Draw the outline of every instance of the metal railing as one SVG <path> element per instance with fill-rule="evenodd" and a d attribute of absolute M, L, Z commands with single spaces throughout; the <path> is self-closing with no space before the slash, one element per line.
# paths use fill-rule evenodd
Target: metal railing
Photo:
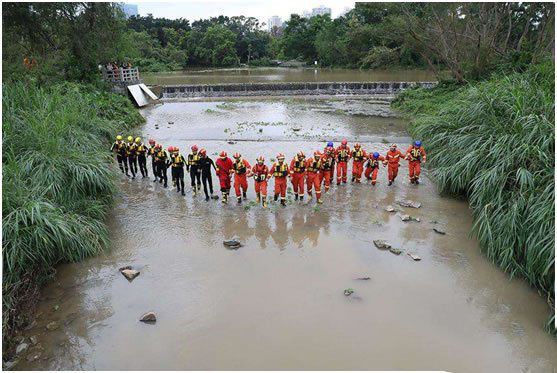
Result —
<path fill-rule="evenodd" d="M 139 72 L 138 68 L 121 68 L 108 70 L 104 66 L 101 71 L 102 71 L 102 75 L 104 80 L 109 81 L 114 83 L 123 82 L 139 82 Z"/>

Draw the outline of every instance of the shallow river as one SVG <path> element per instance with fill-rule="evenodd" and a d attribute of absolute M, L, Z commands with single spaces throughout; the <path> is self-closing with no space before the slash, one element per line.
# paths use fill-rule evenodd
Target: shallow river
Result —
<path fill-rule="evenodd" d="M 405 70 L 401 69 L 379 70 L 333 69 L 295 68 L 264 67 L 260 68 L 244 68 L 192 70 L 158 73 L 142 73 L 141 78 L 148 84 L 170 85 L 175 84 L 208 84 L 262 82 L 272 82 L 276 81 L 287 82 L 311 82 L 315 81 L 326 82 L 397 81 L 436 81 L 434 74 L 427 70 Z"/>
<path fill-rule="evenodd" d="M 510 280 L 480 254 L 477 242 L 468 236 L 473 222 L 466 202 L 439 196 L 425 173 L 422 185 L 410 185 L 406 178 L 407 166 L 404 162 L 395 186 L 387 187 L 385 168 L 381 168 L 379 185 L 373 187 L 366 183 L 333 187 L 319 207 L 290 200 L 286 209 L 274 204 L 267 210 L 249 204 L 224 206 L 218 201 L 205 202 L 203 197 L 182 196 L 147 179 L 119 181 L 120 190 L 109 223 L 113 245 L 111 252 L 79 263 L 59 266 L 56 279 L 43 291 L 36 326 L 24 334 L 39 337 L 29 356 L 41 356 L 34 362 L 20 361 L 16 369 L 224 369 L 325 369 L 411 369 L 462 372 L 552 372 L 557 365 L 557 342 L 542 330 L 549 311 L 546 302 L 522 281 Z M 392 116 L 383 100 L 356 100 L 278 99 L 170 102 L 144 110 L 147 122 L 141 133 L 184 150 L 195 143 L 208 149 L 209 155 L 226 148 L 229 154 L 239 150 L 251 163 L 260 153 L 269 159 L 281 150 L 290 158 L 299 148 L 308 151 L 322 148 L 325 140 L 347 137 L 351 144 L 358 139 L 367 150 L 385 151 L 389 142 L 396 141 L 404 148 L 409 142 L 403 121 Z M 383 209 L 400 197 L 422 202 L 421 209 L 400 208 L 405 212 L 419 218 L 421 222 L 403 222 L 398 215 Z M 371 241 L 384 238 L 404 252 L 399 256 L 375 248 Z M 117 270 L 124 265 L 139 267 L 141 275 L 130 283 Z M 235 235 L 246 245 L 235 252 L 223 248 L 222 241 Z M 152 310 L 159 316 L 155 325 L 139 323 L 140 314 Z M 59 321 L 60 328 L 48 332 L 44 326 L 51 321 Z M 406 253 L 418 254 L 423 260 L 414 262 Z M 433 232 L 433 226 L 446 230 L 446 236 Z M 349 287 L 356 292 L 347 298 L 342 292 Z M 255 199 L 252 182 L 247 198 Z M 359 281 L 357 277 L 370 277 L 370 281 Z"/>

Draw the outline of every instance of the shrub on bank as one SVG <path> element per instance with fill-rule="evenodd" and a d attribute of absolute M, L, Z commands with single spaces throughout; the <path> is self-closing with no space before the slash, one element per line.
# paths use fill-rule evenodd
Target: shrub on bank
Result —
<path fill-rule="evenodd" d="M 25 322 L 20 311 L 35 293 L 38 285 L 48 277 L 57 263 L 76 261 L 98 253 L 109 245 L 108 233 L 104 221 L 114 190 L 113 168 L 109 167 L 111 159 L 108 149 L 115 133 L 141 123 L 143 119 L 126 97 L 99 91 L 93 87 L 67 83 L 56 85 L 51 88 L 38 88 L 35 84 L 11 83 L 3 85 L 3 145 L 2 247 L 3 259 L 3 338 L 6 343 L 11 331 Z"/>
<path fill-rule="evenodd" d="M 416 114 L 410 130 L 413 136 L 423 139 L 428 150 L 431 174 L 443 192 L 468 197 L 475 221 L 473 232 L 477 237 L 485 254 L 512 276 L 519 274 L 548 297 L 549 302 L 553 303 L 555 260 L 554 148 L 555 132 L 554 101 L 554 66 L 551 61 L 532 67 L 524 73 L 516 73 L 506 76 L 496 76 L 487 81 L 473 84 L 458 89 L 443 87 L 432 90 L 415 90 L 402 95 L 394 107 Z"/>

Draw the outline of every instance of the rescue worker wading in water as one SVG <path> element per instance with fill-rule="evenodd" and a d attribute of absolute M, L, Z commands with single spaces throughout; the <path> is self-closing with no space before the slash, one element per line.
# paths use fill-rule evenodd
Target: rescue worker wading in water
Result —
<path fill-rule="evenodd" d="M 353 165 L 352 168 L 352 182 L 360 183 L 360 181 L 363 171 L 363 167 L 365 160 L 367 156 L 366 152 L 362 149 L 360 143 L 354 143 L 354 149 L 352 152 Z"/>
<path fill-rule="evenodd" d="M 233 167 L 233 163 L 231 159 L 227 157 L 227 153 L 224 151 L 222 151 L 219 156 L 216 162 L 216 172 L 219 179 L 222 196 L 222 203 L 227 203 L 230 190 L 231 186 L 231 171 Z"/>
<path fill-rule="evenodd" d="M 213 188 L 211 171 L 211 167 L 216 170 L 215 162 L 210 158 L 206 155 L 206 150 L 202 148 L 199 152 L 200 154 L 200 158 L 198 164 L 201 171 L 201 177 L 206 201 L 213 197 Z M 209 188 L 210 195 L 209 196 L 208 189 Z"/>
<path fill-rule="evenodd" d="M 127 148 L 127 154 L 129 166 L 132 175 L 132 179 L 135 179 L 138 167 L 137 166 L 137 162 L 136 145 L 132 136 L 128 136 L 127 141 L 128 139 Z"/>
<path fill-rule="evenodd" d="M 306 163 L 305 160 L 305 154 L 300 150 L 295 157 L 291 161 L 289 170 L 295 198 L 295 200 L 303 200 L 304 196 L 304 184 Z"/>
<path fill-rule="evenodd" d="M 257 163 L 252 167 L 252 172 L 255 182 L 256 202 L 259 203 L 261 199 L 262 207 L 267 208 L 266 196 L 267 198 L 267 182 L 269 173 L 269 169 L 264 163 L 264 156 L 259 156 L 256 161 Z"/>
<path fill-rule="evenodd" d="M 123 140 L 121 135 L 117 135 L 116 140 L 111 147 L 110 151 L 116 153 L 116 158 L 120 169 L 123 174 L 124 172 L 126 176 L 130 176 L 128 172 L 127 155 L 127 147 Z"/>
<path fill-rule="evenodd" d="M 337 185 L 340 185 L 341 181 L 346 184 L 347 178 L 348 161 L 350 158 L 350 149 L 347 145 L 347 140 L 343 139 L 340 146 L 336 149 L 336 153 L 337 169 L 336 168 L 337 175 L 336 179 L 337 181 Z"/>
<path fill-rule="evenodd" d="M 326 147 L 326 154 L 320 156 L 321 160 L 321 171 L 319 174 L 319 179 L 321 184 L 324 184 L 325 192 L 328 192 L 331 182 L 333 178 L 335 161 L 334 162 L 335 153 L 334 148 L 330 147 Z"/>
<path fill-rule="evenodd" d="M 169 152 L 171 152 L 170 158 L 171 166 L 171 172 L 173 183 L 173 185 L 177 187 L 177 192 L 181 192 L 182 195 L 185 195 L 184 174 L 184 167 L 186 164 L 185 158 L 179 153 L 179 147 L 169 147 Z"/>
<path fill-rule="evenodd" d="M 385 158 L 381 156 L 378 152 L 374 152 L 372 156 L 370 156 L 368 161 L 366 165 L 366 170 L 365 172 L 366 178 L 371 179 L 371 184 L 374 185 L 376 184 L 377 176 L 379 169 L 379 165 L 381 161 L 384 165 L 386 164 L 385 159 Z"/>
<path fill-rule="evenodd" d="M 198 153 L 198 148 L 196 144 L 191 147 L 192 152 L 188 155 L 187 166 L 187 170 L 189 171 L 191 180 L 191 184 L 193 191 L 194 196 L 198 193 L 196 192 L 201 190 L 201 174 L 198 163 L 201 156 Z"/>
<path fill-rule="evenodd" d="M 168 156 L 167 152 L 163 149 L 161 144 L 156 144 L 155 160 L 157 173 L 159 179 L 159 183 L 164 183 L 165 189 L 168 185 L 167 180 L 167 169 L 169 164 L 168 160 Z"/>
<path fill-rule="evenodd" d="M 404 155 L 398 149 L 396 144 L 392 144 L 388 152 L 387 153 L 385 158 L 388 163 L 388 178 L 389 182 L 388 185 L 391 186 L 396 178 L 398 173 L 399 165 L 400 160 L 404 158 Z"/>
<path fill-rule="evenodd" d="M 151 158 L 152 167 L 152 171 L 154 176 L 154 178 L 153 182 L 157 182 L 158 173 L 157 172 L 155 156 L 156 154 L 156 143 L 154 139 L 149 139 L 149 142 L 150 146 L 148 150 L 148 154 Z"/>
<path fill-rule="evenodd" d="M 317 203 L 322 203 L 321 196 L 321 183 L 322 163 L 322 157 L 320 152 L 316 151 L 313 158 L 310 157 L 306 162 L 307 189 L 307 194 L 311 200 L 312 194 L 312 189 L 314 188 L 316 193 Z"/>
<path fill-rule="evenodd" d="M 410 183 L 419 184 L 419 179 L 421 168 L 421 163 L 426 163 L 426 154 L 421 142 L 417 140 L 414 144 L 409 147 L 406 152 L 406 158 L 409 162 L 409 173 Z"/>
<path fill-rule="evenodd" d="M 248 161 L 242 158 L 240 153 L 233 154 L 234 160 L 232 172 L 234 173 L 234 187 L 238 203 L 242 203 L 242 196 L 245 200 L 247 197 L 247 190 L 248 186 L 247 177 L 250 176 L 250 172 L 251 167 Z"/>
<path fill-rule="evenodd" d="M 138 159 L 139 167 L 141 173 L 143 178 L 148 177 L 148 171 L 146 165 L 147 151 L 147 147 L 141 142 L 141 138 L 137 137 L 135 140 L 136 146 L 136 151 Z"/>
<path fill-rule="evenodd" d="M 274 193 L 274 201 L 277 201 L 280 193 L 281 201 L 281 205 L 286 207 L 286 179 L 288 175 L 288 167 L 284 161 L 286 156 L 280 152 L 277 156 L 277 162 L 274 163 L 270 171 L 269 177 L 273 176 L 275 178 Z"/>

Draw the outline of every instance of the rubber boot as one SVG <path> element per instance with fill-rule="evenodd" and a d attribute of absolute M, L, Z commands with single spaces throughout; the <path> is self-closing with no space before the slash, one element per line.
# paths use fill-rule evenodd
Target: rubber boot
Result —
<path fill-rule="evenodd" d="M 352 176 L 351 182 L 355 182 L 355 180 L 356 180 L 354 176 Z"/>
<path fill-rule="evenodd" d="M 237 203 L 240 204 L 242 203 L 242 199 L 239 195 L 237 198 Z"/>
<path fill-rule="evenodd" d="M 264 196 L 262 199 L 262 204 L 263 208 L 267 208 L 267 204 L 266 199 Z"/>
<path fill-rule="evenodd" d="M 227 193 L 225 192 L 223 192 L 222 197 L 222 202 L 223 204 L 227 204 L 228 200 L 227 202 L 228 197 L 227 199 Z"/>
<path fill-rule="evenodd" d="M 418 185 L 420 183 L 418 178 L 415 179 L 415 184 Z"/>
<path fill-rule="evenodd" d="M 274 196 L 274 200 L 275 202 L 278 201 L 278 194 L 275 194 Z"/>
<path fill-rule="evenodd" d="M 390 180 L 389 179 L 388 186 L 390 186 L 394 183 L 392 182 L 394 181 Z"/>
<path fill-rule="evenodd" d="M 304 200 L 304 196 L 302 195 L 300 195 L 299 198 L 300 201 L 303 201 Z"/>
<path fill-rule="evenodd" d="M 247 198 L 247 192 L 244 190 L 242 195 L 244 200 L 248 199 Z"/>
<path fill-rule="evenodd" d="M 197 194 L 197 190 L 195 186 L 193 188 L 193 196 L 196 196 Z"/>
<path fill-rule="evenodd" d="M 281 199 L 281 205 L 284 207 L 286 207 L 286 200 L 282 198 Z"/>
<path fill-rule="evenodd" d="M 318 204 L 322 204 L 323 202 L 321 198 L 320 197 L 317 201 Z"/>
<path fill-rule="evenodd" d="M 260 203 L 260 193 L 257 193 L 256 196 L 256 202 L 259 203 Z"/>
<path fill-rule="evenodd" d="M 297 202 L 298 198 L 298 195 L 299 194 L 295 193 L 295 198 L 294 198 Z"/>

